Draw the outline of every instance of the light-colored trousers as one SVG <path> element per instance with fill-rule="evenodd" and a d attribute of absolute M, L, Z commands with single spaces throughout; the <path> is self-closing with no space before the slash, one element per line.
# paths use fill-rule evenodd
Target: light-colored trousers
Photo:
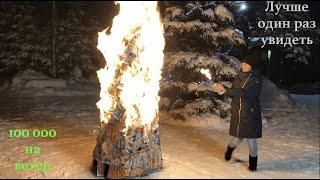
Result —
<path fill-rule="evenodd" d="M 252 157 L 257 157 L 258 155 L 257 139 L 255 138 L 247 138 L 247 140 L 249 148 L 249 155 Z M 232 138 L 229 144 L 229 147 L 234 148 L 238 147 L 238 146 L 243 140 L 243 138 L 232 137 Z"/>

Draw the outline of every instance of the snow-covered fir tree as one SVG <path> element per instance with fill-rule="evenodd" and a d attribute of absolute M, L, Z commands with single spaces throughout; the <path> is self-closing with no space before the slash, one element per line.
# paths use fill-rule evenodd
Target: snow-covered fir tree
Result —
<path fill-rule="evenodd" d="M 294 21 L 312 21 L 310 16 L 310 12 L 298 11 L 293 12 L 282 10 L 281 9 L 276 16 L 276 12 L 266 11 L 267 3 L 266 1 L 257 2 L 253 1 L 247 1 L 248 11 L 244 11 L 237 14 L 236 19 L 237 23 L 240 27 L 239 28 L 249 37 L 265 37 L 269 36 L 276 37 L 309 37 L 313 40 L 314 44 L 319 44 L 319 40 L 320 30 L 318 27 L 312 28 L 300 28 L 296 32 L 294 25 L 293 26 Z M 310 46 L 306 44 L 292 44 L 292 48 L 287 44 L 285 48 L 283 43 L 278 45 L 268 45 L 271 47 L 268 49 L 280 48 L 281 50 L 283 59 L 280 61 L 290 61 L 299 62 L 307 64 L 310 57 Z M 285 28 L 267 29 L 258 27 L 258 21 L 291 21 L 290 28 Z M 304 4 L 291 1 L 279 1 L 273 3 L 288 4 Z"/>
<path fill-rule="evenodd" d="M 0 72 L 7 73 L 12 75 L 20 71 L 31 69 L 42 72 L 53 77 L 52 42 L 52 19 L 51 14 L 43 25 L 39 26 L 36 18 L 34 17 L 36 8 L 44 8 L 38 7 L 28 1 L 22 2 L 4 1 L 0 3 L 0 15 L 2 20 L 0 22 L 0 47 L 2 50 L 0 54 Z M 56 22 L 56 35 L 55 39 L 56 43 L 56 68 L 57 78 L 67 79 L 71 78 L 74 69 L 80 70 L 84 79 L 90 76 L 96 76 L 96 71 L 104 65 L 103 56 L 97 48 L 97 32 L 101 31 L 104 27 L 103 23 L 93 17 L 88 15 L 88 11 L 84 11 L 89 2 L 80 2 L 76 3 L 68 2 L 58 2 L 65 4 L 60 4 L 56 11 L 63 7 L 71 7 L 66 10 L 60 10 L 66 12 L 65 14 L 57 13 L 55 18 Z M 46 7 L 51 10 L 50 4 Z"/>
<path fill-rule="evenodd" d="M 34 64 L 40 57 L 38 52 L 42 47 L 38 44 L 37 31 L 33 21 L 32 14 L 34 7 L 28 1 L 24 2 L 14 2 L 2 1 L 0 4 L 0 14 L 1 18 L 0 25 L 0 39 L 1 37 L 0 46 L 1 51 L 0 56 L 0 72 L 7 72 L 10 74 L 17 71 L 21 69 L 25 69 L 34 65 Z"/>
<path fill-rule="evenodd" d="M 187 1 L 185 2 L 168 2 L 164 3 L 165 8 L 163 17 L 164 19 L 166 46 L 165 60 L 163 70 L 160 95 L 161 96 L 160 109 L 166 111 L 171 115 L 179 119 L 186 119 L 186 116 L 199 115 L 203 115 L 208 113 L 213 114 L 223 119 L 227 119 L 231 116 L 229 112 L 230 108 L 231 99 L 221 96 L 205 87 L 204 84 L 210 81 L 205 75 L 201 73 L 201 69 L 209 70 L 213 82 L 220 82 L 228 88 L 232 85 L 231 83 L 240 70 L 240 61 L 236 58 L 228 55 L 229 50 L 234 46 L 244 43 L 244 40 L 240 33 L 234 27 L 234 15 L 227 9 L 233 7 L 232 2 L 194 1 Z"/>
<path fill-rule="evenodd" d="M 57 47 L 57 75 L 61 77 L 69 77 L 73 69 L 77 67 L 80 69 L 83 76 L 87 77 L 93 74 L 102 66 L 100 62 L 103 62 L 103 57 L 96 47 L 97 45 L 97 32 L 101 30 L 103 26 L 93 18 L 88 18 L 87 12 L 83 10 L 81 5 L 75 6 L 71 6 L 67 13 L 67 18 L 62 18 L 58 20 L 57 25 L 57 37 L 56 41 Z"/>

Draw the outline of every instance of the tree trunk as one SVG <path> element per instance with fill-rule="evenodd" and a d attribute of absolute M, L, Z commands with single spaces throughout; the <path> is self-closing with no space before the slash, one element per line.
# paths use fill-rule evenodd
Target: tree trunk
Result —
<path fill-rule="evenodd" d="M 52 1 L 52 73 L 53 77 L 56 77 L 56 25 L 55 12 L 56 14 L 55 10 L 56 8 L 55 1 Z"/>

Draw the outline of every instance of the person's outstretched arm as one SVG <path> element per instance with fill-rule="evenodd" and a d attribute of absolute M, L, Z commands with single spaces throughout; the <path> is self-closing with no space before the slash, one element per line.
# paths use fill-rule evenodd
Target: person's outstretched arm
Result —
<path fill-rule="evenodd" d="M 225 95 L 231 97 L 243 97 L 258 96 L 260 95 L 262 84 L 262 78 L 254 76 L 250 76 L 245 82 L 245 84 L 241 87 L 243 88 L 236 88 L 226 89 L 225 93 L 222 95 Z"/>

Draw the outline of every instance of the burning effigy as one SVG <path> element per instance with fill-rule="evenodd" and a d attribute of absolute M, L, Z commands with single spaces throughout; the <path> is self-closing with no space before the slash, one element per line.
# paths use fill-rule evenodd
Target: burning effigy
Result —
<path fill-rule="evenodd" d="M 93 155 L 93 164 L 97 171 L 97 176 L 104 176 L 110 178 L 119 178 L 141 176 L 160 170 L 162 167 L 162 158 L 158 126 L 159 117 L 158 114 L 158 103 L 160 98 L 158 94 L 160 87 L 161 73 L 163 62 L 163 51 L 165 42 L 163 34 L 163 25 L 161 21 L 156 1 L 144 2 L 128 2 L 122 1 L 118 2 L 120 6 L 120 12 L 113 20 L 113 24 L 110 30 L 111 34 L 106 34 L 107 29 L 99 33 L 97 48 L 101 51 L 105 58 L 106 62 L 106 66 L 97 72 L 101 87 L 100 96 L 100 101 L 96 104 L 100 110 L 100 124 L 99 133 Z"/>

